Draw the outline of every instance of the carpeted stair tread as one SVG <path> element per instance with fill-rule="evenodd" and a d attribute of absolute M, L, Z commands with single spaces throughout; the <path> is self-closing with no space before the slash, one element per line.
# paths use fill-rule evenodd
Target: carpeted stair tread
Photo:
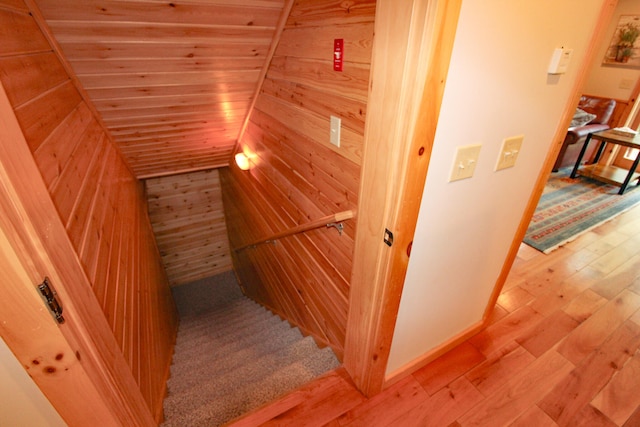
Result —
<path fill-rule="evenodd" d="M 187 318 L 181 318 L 181 324 L 192 325 L 184 331 L 188 334 L 197 333 L 199 329 L 208 327 L 212 324 L 219 324 L 219 326 L 224 326 L 246 321 L 249 316 L 260 316 L 267 312 L 270 316 L 275 316 L 263 307 L 250 300 L 245 298 L 245 300 L 237 301 L 233 301 L 233 307 L 229 307 L 221 311 L 204 312 L 197 316 L 191 316 Z"/>
<path fill-rule="evenodd" d="M 268 322 L 276 325 L 282 322 L 280 318 L 269 313 L 254 313 L 246 313 L 246 318 L 230 321 L 233 322 L 229 324 L 218 321 L 216 322 L 202 321 L 208 324 L 197 326 L 194 330 L 187 333 L 180 337 L 181 341 L 187 341 L 210 337 L 215 338 L 223 337 L 228 335 L 241 333 L 246 329 L 253 329 L 258 322 Z M 182 324 L 184 330 L 191 328 L 196 325 Z"/>
<path fill-rule="evenodd" d="M 272 331 L 272 333 L 285 334 L 293 330 L 288 323 L 283 321 L 273 315 L 272 317 L 260 319 L 252 318 L 252 323 L 242 328 L 225 328 L 224 334 L 217 331 L 210 331 L 210 333 L 203 333 L 193 337 L 188 341 L 183 341 L 177 344 L 175 348 L 181 351 L 176 351 L 176 358 L 183 354 L 185 358 L 190 351 L 203 352 L 203 346 L 208 347 L 207 351 L 224 354 L 241 345 L 249 345 L 254 342 L 263 340 L 262 335 L 267 331 Z"/>
<path fill-rule="evenodd" d="M 210 410 L 215 407 L 230 406 L 230 413 L 224 417 L 236 417 L 252 408 L 276 398 L 282 394 L 305 383 L 321 373 L 326 372 L 326 368 L 321 372 L 317 372 L 313 369 L 314 363 L 309 360 L 312 356 L 308 354 L 316 345 L 310 337 L 298 342 L 289 349 L 279 353 L 275 352 L 235 370 L 224 374 L 212 381 L 206 386 L 202 384 L 193 386 L 186 390 L 179 390 L 187 398 L 188 408 L 183 408 L 187 414 L 206 408 Z M 290 353 L 296 354 L 301 360 L 296 362 L 291 362 Z M 233 384 L 232 388 L 223 393 L 216 391 L 223 390 L 225 384 Z M 337 367 L 337 361 L 333 355 L 332 360 L 328 360 L 332 367 Z M 246 382 L 238 381 L 238 378 L 248 378 Z M 171 394 L 166 400 L 171 400 Z"/>
<path fill-rule="evenodd" d="M 185 365 L 186 369 L 175 373 L 176 377 L 180 377 L 181 383 L 176 383 L 170 379 L 168 383 L 170 387 L 169 398 L 173 392 L 184 392 L 197 395 L 204 393 L 193 385 L 202 374 L 210 378 L 207 387 L 214 385 L 211 395 L 217 395 L 217 385 L 221 386 L 232 384 L 236 387 L 245 386 L 242 380 L 246 378 L 253 382 L 261 378 L 269 372 L 280 368 L 294 361 L 305 358 L 307 354 L 316 350 L 315 344 L 311 338 L 302 339 L 292 339 L 280 342 L 280 348 L 265 346 L 244 350 L 220 360 L 209 359 L 208 363 Z M 188 383 L 188 387 L 183 387 L 184 383 Z"/>
<path fill-rule="evenodd" d="M 292 360 L 292 357 L 296 357 L 296 352 L 301 348 L 313 348 L 307 340 L 300 337 L 289 336 L 272 346 L 267 345 L 257 346 L 241 350 L 236 353 L 229 352 L 225 357 L 216 357 L 212 358 L 195 355 L 194 359 L 206 359 L 197 362 L 184 364 L 185 369 L 175 372 L 176 377 L 181 375 L 181 380 L 196 373 L 216 378 L 210 382 L 224 381 L 233 374 L 243 378 L 250 373 L 257 372 L 253 378 L 254 379 L 261 375 L 258 371 L 262 369 L 269 369 L 284 360 Z M 170 378 L 169 385 L 173 384 Z M 312 342 L 313 347 L 316 344 Z M 174 373 L 172 370 L 172 378 Z"/>
<path fill-rule="evenodd" d="M 270 336 L 275 333 L 275 337 L 265 343 L 265 335 L 258 335 L 248 336 L 243 340 L 233 341 L 215 349 L 216 344 L 208 343 L 193 349 L 187 357 L 175 360 L 176 364 L 182 361 L 181 366 L 188 370 L 193 369 L 204 370 L 211 375 L 215 375 L 233 369 L 237 366 L 252 360 L 264 357 L 273 352 L 278 351 L 301 340 L 302 336 L 297 330 L 289 327 L 288 330 L 279 329 L 272 329 Z"/>
<path fill-rule="evenodd" d="M 289 391 L 300 386 L 326 372 L 326 365 L 320 370 L 319 363 L 311 361 L 314 357 L 309 357 L 298 362 L 286 366 L 266 376 L 259 381 L 246 386 L 242 390 L 234 391 L 217 399 L 194 402 L 189 411 L 186 411 L 181 419 L 182 425 L 196 425 L 189 422 L 189 418 L 195 415 L 207 419 L 202 425 L 215 425 L 236 418 L 260 405 L 256 405 L 257 401 L 266 403 L 280 397 Z M 338 362 L 333 354 L 329 349 L 325 348 L 321 352 L 325 360 L 323 362 L 331 366 L 338 367 Z M 234 405 L 229 405 L 232 401 Z M 225 409 L 225 405 L 230 407 Z"/>
<path fill-rule="evenodd" d="M 227 320 L 222 320 L 212 321 L 208 319 L 202 319 L 201 324 L 185 323 L 181 322 L 182 329 L 189 332 L 180 335 L 178 343 L 192 341 L 200 339 L 223 337 L 230 334 L 237 335 L 247 329 L 253 329 L 258 322 L 268 322 L 274 325 L 283 322 L 280 318 L 268 312 L 264 311 L 260 312 L 257 311 L 245 312 L 244 317 L 231 317 Z"/>
<path fill-rule="evenodd" d="M 218 426 L 268 402 L 326 372 L 337 367 L 339 363 L 332 351 L 328 347 L 320 350 L 311 337 L 303 337 L 299 330 L 241 294 L 238 289 L 228 289 L 237 285 L 234 276 L 225 275 L 219 280 L 209 278 L 173 291 L 181 318 L 170 377 L 167 383 L 168 393 L 164 403 L 165 417 L 164 426 Z M 204 300 L 215 297 L 219 292 L 222 300 L 207 304 Z"/>
<path fill-rule="evenodd" d="M 286 337 L 290 336 L 294 339 L 301 339 L 302 337 L 298 330 L 292 328 L 285 322 L 280 321 L 276 323 L 270 320 L 239 332 L 235 337 L 233 334 L 227 334 L 223 336 L 204 336 L 198 340 L 198 345 L 186 344 L 180 347 L 181 353 L 183 349 L 185 354 L 189 352 L 202 353 L 207 352 L 215 357 L 224 356 L 233 352 L 239 351 L 243 348 L 250 348 L 257 345 L 270 346 L 271 343 L 265 343 L 265 337 L 273 335 L 277 335 L 278 340 L 283 341 Z M 273 341 L 274 344 L 279 341 Z"/>
<path fill-rule="evenodd" d="M 305 369 L 301 363 L 295 363 L 275 372 L 248 387 L 224 395 L 216 399 L 211 399 L 195 404 L 185 413 L 181 416 L 179 421 L 174 424 L 167 424 L 167 426 L 216 426 L 238 417 L 261 405 L 255 405 L 260 402 L 265 403 L 277 399 L 292 389 L 300 386 L 316 377 Z M 192 421 L 193 418 L 200 418 L 200 423 Z"/>

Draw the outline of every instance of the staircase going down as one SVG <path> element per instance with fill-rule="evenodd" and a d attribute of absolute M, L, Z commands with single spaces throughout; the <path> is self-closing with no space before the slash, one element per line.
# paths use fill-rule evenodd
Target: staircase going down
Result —
<path fill-rule="evenodd" d="M 339 362 L 329 348 L 319 349 L 311 337 L 303 337 L 300 331 L 243 295 L 232 272 L 173 288 L 180 317 L 180 323 L 164 407 L 165 420 L 162 426 L 219 426 L 273 400 L 338 366 Z"/>

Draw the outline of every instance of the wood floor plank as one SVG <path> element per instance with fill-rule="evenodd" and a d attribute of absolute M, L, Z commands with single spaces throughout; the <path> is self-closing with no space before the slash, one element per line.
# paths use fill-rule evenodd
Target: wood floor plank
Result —
<path fill-rule="evenodd" d="M 518 251 L 517 257 L 526 261 L 526 260 L 530 260 L 534 258 L 543 256 L 541 252 L 538 251 L 532 247 L 522 243 L 519 248 Z"/>
<path fill-rule="evenodd" d="M 575 364 L 577 364 L 599 346 L 605 339 L 640 307 L 640 296 L 632 292 L 626 290 L 610 301 L 573 331 L 559 346 L 558 351 L 569 360 Z"/>
<path fill-rule="evenodd" d="M 596 284 L 600 280 L 604 277 L 604 273 L 590 266 L 586 266 L 574 274 L 564 279 L 563 284 L 571 284 L 579 287 L 582 291 Z"/>
<path fill-rule="evenodd" d="M 640 325 L 640 310 L 636 311 L 631 317 L 630 320 L 638 325 Z"/>
<path fill-rule="evenodd" d="M 624 424 L 634 411 L 640 404 L 640 392 L 638 388 L 640 381 L 640 352 L 637 351 L 634 357 L 629 360 L 624 366 L 590 403 L 618 425 Z"/>
<path fill-rule="evenodd" d="M 602 255 L 610 251 L 628 239 L 629 235 L 620 232 L 615 229 L 600 239 L 592 243 L 585 248 L 590 251 Z"/>
<path fill-rule="evenodd" d="M 633 427 L 640 426 L 640 407 L 638 407 L 625 423 L 622 427 Z"/>
<path fill-rule="evenodd" d="M 523 289 L 519 285 L 501 294 L 498 299 L 498 304 L 510 312 L 512 312 L 526 304 L 536 297 Z"/>
<path fill-rule="evenodd" d="M 620 225 L 617 227 L 617 231 L 631 236 L 636 235 L 636 236 L 640 234 L 640 209 L 636 208 L 632 210 L 636 212 L 634 217 L 633 212 L 631 212 L 623 218 L 620 219 L 628 218 L 628 221 L 624 222 L 621 221 Z"/>
<path fill-rule="evenodd" d="M 640 255 L 639 255 L 632 258 L 626 262 L 592 286 L 591 289 L 593 290 L 605 298 L 610 299 L 614 297 L 619 293 L 626 288 L 635 280 L 640 277 Z"/>
<path fill-rule="evenodd" d="M 491 395 L 517 373 L 533 362 L 536 358 L 528 352 L 514 341 L 508 344 L 490 355 L 487 359 L 465 375 L 468 380 L 482 393 L 486 396 Z"/>
<path fill-rule="evenodd" d="M 515 421 L 508 427 L 556 427 L 557 425 L 548 415 L 537 406 L 533 405 L 530 409 L 525 412 Z"/>
<path fill-rule="evenodd" d="M 576 273 L 576 269 L 571 265 L 567 264 L 567 260 L 565 259 L 549 266 L 544 270 L 539 272 L 537 275 L 527 278 L 524 283 L 519 286 L 531 294 L 538 296 L 548 291 L 548 290 L 552 285 L 561 283 L 566 278 Z"/>
<path fill-rule="evenodd" d="M 586 405 L 573 417 L 566 424 L 567 427 L 617 427 L 617 425 L 601 412 L 597 409 L 590 405 Z"/>
<path fill-rule="evenodd" d="M 489 355 L 516 338 L 529 328 L 541 321 L 544 317 L 528 306 L 525 306 L 510 314 L 473 337 L 468 341 L 472 344 L 485 355 Z"/>
<path fill-rule="evenodd" d="M 617 268 L 625 263 L 637 253 L 638 242 L 631 238 L 599 258 L 590 264 L 590 266 L 606 274 L 613 272 Z"/>
<path fill-rule="evenodd" d="M 502 387 L 478 405 L 469 413 L 458 420 L 462 426 L 485 426 L 489 427 L 507 425 L 512 422 L 539 400 L 571 371 L 574 366 L 557 352 L 551 350 L 515 376 Z"/>
<path fill-rule="evenodd" d="M 587 289 L 571 301 L 563 310 L 568 315 L 577 321 L 581 323 L 583 322 L 600 309 L 601 307 L 607 303 L 607 300 L 595 292 L 590 289 Z"/>
<path fill-rule="evenodd" d="M 274 426 L 322 426 L 363 402 L 366 398 L 358 392 L 344 369 L 340 368 L 320 378 L 287 395 L 283 398 L 245 416 L 233 423 L 233 427 Z"/>
<path fill-rule="evenodd" d="M 584 234 L 578 239 L 565 245 L 564 248 L 571 250 L 577 251 L 582 249 L 586 247 L 592 243 L 603 237 L 596 232 L 592 230 Z"/>
<path fill-rule="evenodd" d="M 448 426 L 470 409 L 482 401 L 483 396 L 466 378 L 462 377 L 453 382 L 417 407 L 410 411 L 399 415 L 389 427 L 393 426 L 412 427 L 437 426 Z M 376 426 L 379 424 L 372 424 L 371 427 Z"/>
<path fill-rule="evenodd" d="M 586 267 L 564 279 L 559 286 L 553 286 L 530 303 L 529 306 L 541 314 L 546 316 L 565 306 L 576 296 L 597 282 L 604 274 L 589 267 Z"/>
<path fill-rule="evenodd" d="M 535 357 L 539 357 L 561 340 L 578 326 L 580 323 L 561 310 L 558 310 L 530 329 L 516 339 L 519 344 Z"/>
<path fill-rule="evenodd" d="M 541 315 L 547 316 L 553 313 L 559 309 L 565 306 L 577 295 L 582 291 L 582 287 L 567 283 L 563 283 L 558 287 L 554 288 L 539 296 L 534 300 L 528 304 L 533 309 Z"/>
<path fill-rule="evenodd" d="M 418 381 L 429 395 L 432 395 L 460 376 L 467 372 L 472 368 L 485 360 L 485 356 L 481 353 L 472 345 L 467 342 L 465 342 L 431 362 L 425 366 L 413 373 L 413 377 Z"/>
<path fill-rule="evenodd" d="M 637 349 L 640 344 L 640 327 L 632 322 L 628 321 L 616 329 L 597 351 L 593 351 L 577 365 L 574 370 L 553 388 L 538 404 L 546 413 L 560 425 L 566 425 L 587 405 L 611 378 L 624 364 Z"/>
<path fill-rule="evenodd" d="M 426 392 L 413 376 L 409 376 L 391 387 L 382 394 L 375 396 L 343 414 L 338 417 L 337 420 L 339 426 L 352 426 L 390 425 L 394 421 L 398 413 L 408 412 L 423 401 L 429 398 Z"/>
<path fill-rule="evenodd" d="M 588 266 L 591 263 L 602 255 L 595 253 L 587 248 L 582 248 L 584 249 L 574 250 L 572 254 L 561 262 L 568 265 L 564 268 L 572 267 L 576 272 L 581 270 Z"/>
<path fill-rule="evenodd" d="M 487 320 L 487 326 L 493 325 L 509 314 L 509 312 L 498 304 L 497 303 Z"/>
<path fill-rule="evenodd" d="M 553 266 L 567 259 L 577 251 L 567 249 L 566 245 L 553 252 L 553 256 L 545 256 L 541 254 L 541 256 L 533 258 L 521 264 L 516 270 L 511 272 L 514 276 L 515 277 L 519 277 L 525 280 L 540 276 L 550 269 L 553 269 Z"/>

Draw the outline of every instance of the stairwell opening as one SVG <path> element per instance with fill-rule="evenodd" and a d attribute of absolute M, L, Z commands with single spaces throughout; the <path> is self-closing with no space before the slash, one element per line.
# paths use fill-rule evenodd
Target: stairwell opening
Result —
<path fill-rule="evenodd" d="M 250 299 L 244 296 L 232 270 L 217 275 L 172 288 L 179 314 L 180 322 L 166 398 L 164 404 L 165 426 L 212 426 L 224 424 L 274 400 L 338 366 L 339 362 L 329 347 L 319 349 L 312 337 L 304 337 L 299 330 Z"/>

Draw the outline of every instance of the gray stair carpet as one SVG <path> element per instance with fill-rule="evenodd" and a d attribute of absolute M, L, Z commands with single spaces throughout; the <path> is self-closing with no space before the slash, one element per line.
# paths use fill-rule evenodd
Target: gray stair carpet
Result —
<path fill-rule="evenodd" d="M 285 394 L 322 374 L 338 367 L 339 363 L 330 348 L 319 349 L 311 337 L 303 337 L 300 331 L 243 295 L 233 273 L 229 272 L 185 285 L 174 287 L 173 292 L 180 318 L 180 323 L 164 407 L 165 420 L 162 425 L 168 427 L 219 426 Z"/>

